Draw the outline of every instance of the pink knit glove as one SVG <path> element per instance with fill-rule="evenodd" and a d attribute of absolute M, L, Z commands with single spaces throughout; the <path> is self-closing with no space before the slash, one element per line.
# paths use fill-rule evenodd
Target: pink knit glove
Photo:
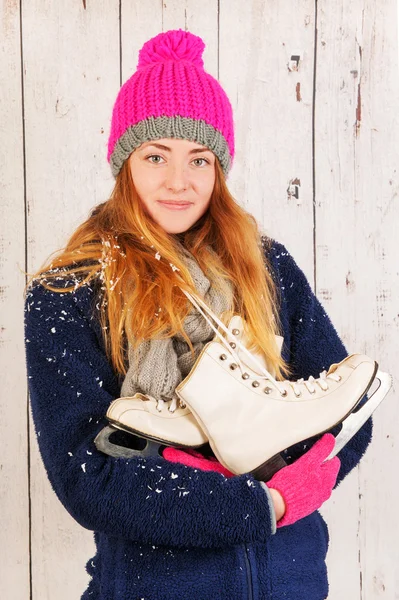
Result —
<path fill-rule="evenodd" d="M 206 471 L 215 471 L 221 473 L 227 477 L 233 477 L 233 474 L 213 457 L 207 459 L 198 452 L 192 449 L 181 450 L 173 447 L 168 447 L 163 450 L 163 456 L 167 461 L 179 463 Z"/>
<path fill-rule="evenodd" d="M 285 512 L 283 516 L 277 523 L 277 527 L 289 525 L 309 515 L 320 507 L 331 495 L 340 467 L 340 461 L 338 457 L 323 462 L 334 448 L 335 440 L 334 436 L 328 433 L 315 443 L 310 450 L 293 463 L 283 468 L 275 474 L 266 484 L 270 488 L 276 489 L 283 497 L 285 504 Z"/>

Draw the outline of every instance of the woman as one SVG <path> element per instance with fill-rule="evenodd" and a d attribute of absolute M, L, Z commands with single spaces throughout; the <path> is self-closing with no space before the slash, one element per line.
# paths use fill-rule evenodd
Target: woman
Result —
<path fill-rule="evenodd" d="M 233 118 L 230 102 L 218 82 L 203 70 L 203 41 L 190 33 L 174 29 L 149 40 L 140 52 L 137 72 L 121 87 L 113 110 L 108 157 L 116 182 L 112 195 L 75 231 L 64 250 L 33 277 L 25 303 L 26 354 L 32 412 L 43 462 L 53 489 L 69 513 L 84 527 L 94 531 L 97 554 L 85 565 L 92 578 L 82 598 L 99 600 L 136 599 L 157 600 L 231 598 L 317 600 L 327 598 L 328 588 L 325 560 L 328 544 L 327 526 L 317 510 L 361 458 L 371 438 L 371 418 L 334 459 L 323 463 L 335 443 L 331 432 L 285 450 L 287 465 L 268 482 L 257 481 L 249 474 L 231 476 L 211 456 L 180 451 L 153 457 L 115 458 L 98 451 L 93 441 L 106 422 L 105 414 L 112 400 L 121 396 L 122 385 L 166 398 L 190 370 L 202 347 L 214 334 L 202 325 L 177 284 L 176 269 L 190 291 L 200 292 L 213 309 L 226 317 L 232 310 L 244 316 L 254 343 L 280 379 L 315 376 L 348 354 L 302 271 L 282 244 L 261 235 L 255 219 L 237 204 L 225 186 L 234 156 Z M 120 431 L 116 443 L 127 448 L 134 443 L 132 436 Z M 285 338 L 281 356 L 273 342 L 276 333 Z M 139 363 L 129 363 L 131 351 L 138 351 Z M 179 208 L 166 202 L 181 202 Z"/>

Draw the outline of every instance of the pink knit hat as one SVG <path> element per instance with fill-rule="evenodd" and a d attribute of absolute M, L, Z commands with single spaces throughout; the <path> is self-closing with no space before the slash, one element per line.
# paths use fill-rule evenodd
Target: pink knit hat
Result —
<path fill-rule="evenodd" d="M 119 172 L 124 162 L 128 158 L 132 151 L 146 141 L 164 138 L 181 138 L 196 142 L 210 149 L 218 158 L 226 177 L 231 167 L 234 156 L 234 132 L 232 108 L 229 99 L 217 80 L 204 71 L 202 56 L 205 45 L 202 39 L 189 32 L 179 29 L 161 33 L 146 42 L 140 51 L 137 70 L 121 87 L 113 108 L 107 158 L 115 178 Z"/>

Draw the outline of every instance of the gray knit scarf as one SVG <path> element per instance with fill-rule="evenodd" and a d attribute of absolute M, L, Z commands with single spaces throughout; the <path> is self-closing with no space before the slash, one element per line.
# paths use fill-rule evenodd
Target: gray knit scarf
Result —
<path fill-rule="evenodd" d="M 128 347 L 129 366 L 121 390 L 121 397 L 132 396 L 137 392 L 147 394 L 158 400 L 168 401 L 174 397 L 175 388 L 189 373 L 195 361 L 205 344 L 215 337 L 215 332 L 195 306 L 191 304 L 192 309 L 184 321 L 184 329 L 193 344 L 195 353 L 192 359 L 189 346 L 180 333 L 167 339 L 156 339 L 146 340 L 140 344 L 136 353 L 136 361 L 133 361 L 133 355 L 131 343 Z M 220 318 L 224 311 L 232 309 L 233 305 L 233 288 L 230 282 L 223 282 L 223 293 L 216 289 L 202 271 L 192 254 L 182 246 L 182 257 L 189 270 L 195 284 L 197 292 L 203 296 L 206 303 Z"/>

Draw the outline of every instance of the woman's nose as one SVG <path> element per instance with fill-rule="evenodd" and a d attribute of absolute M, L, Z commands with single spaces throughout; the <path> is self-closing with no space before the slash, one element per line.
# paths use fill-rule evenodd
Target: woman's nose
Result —
<path fill-rule="evenodd" d="M 165 183 L 167 188 L 175 193 L 177 193 L 188 188 L 188 176 L 185 167 L 176 165 L 174 166 L 170 165 L 168 169 Z"/>

